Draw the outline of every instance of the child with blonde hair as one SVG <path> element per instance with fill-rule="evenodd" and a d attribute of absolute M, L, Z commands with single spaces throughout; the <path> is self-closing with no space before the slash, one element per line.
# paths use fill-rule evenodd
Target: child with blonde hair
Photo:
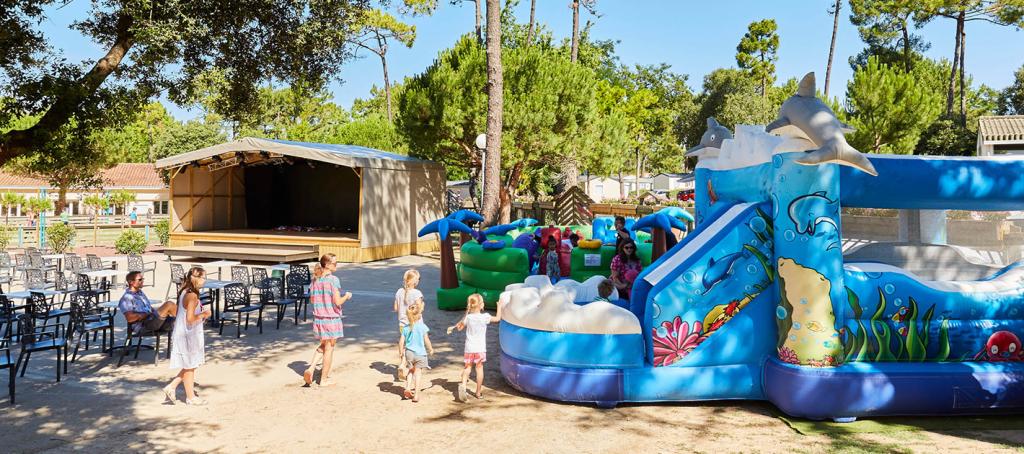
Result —
<path fill-rule="evenodd" d="M 481 399 L 484 376 L 483 364 L 486 360 L 486 338 L 487 324 L 501 320 L 502 304 L 498 305 L 496 315 L 492 316 L 483 312 L 484 304 L 483 297 L 479 294 L 473 294 L 468 297 L 466 314 L 461 321 L 447 330 L 448 334 L 457 329 L 461 331 L 465 329 L 466 333 L 466 338 L 464 350 L 464 366 L 458 391 L 458 399 L 462 402 L 468 401 L 467 390 L 467 385 L 471 371 L 475 366 L 476 376 L 476 397 Z"/>
<path fill-rule="evenodd" d="M 434 350 L 428 336 L 429 328 L 422 322 L 422 306 L 414 304 L 407 309 L 408 324 L 401 329 L 403 340 L 401 353 L 411 367 L 406 378 L 405 390 L 403 394 L 406 399 L 410 399 L 414 402 L 418 402 L 421 385 L 422 374 L 424 369 L 429 369 L 428 355 L 433 354 Z"/>
<path fill-rule="evenodd" d="M 314 334 L 319 343 L 309 367 L 304 371 L 303 376 L 304 381 L 307 386 L 312 384 L 318 355 L 322 354 L 323 364 L 320 381 L 320 386 L 331 386 L 335 384 L 330 379 L 330 374 L 335 346 L 338 339 L 343 337 L 342 306 L 352 297 L 351 293 L 340 294 L 340 282 L 337 277 L 333 275 L 336 269 L 336 258 L 334 254 L 329 253 L 322 256 L 314 269 L 314 281 L 310 288 L 310 302 L 313 308 L 314 321 L 313 326 Z"/>
<path fill-rule="evenodd" d="M 400 380 L 405 380 L 407 372 L 407 361 L 403 354 L 404 350 L 402 344 L 405 342 L 401 333 L 403 327 L 408 325 L 409 321 L 407 315 L 408 308 L 414 305 L 420 306 L 421 312 L 424 308 L 423 293 L 416 288 L 420 279 L 420 275 L 418 271 L 414 269 L 408 269 L 403 276 L 403 287 L 396 291 L 393 309 L 398 315 L 398 327 L 400 335 L 398 343 L 398 349 L 400 355 L 398 369 Z"/>

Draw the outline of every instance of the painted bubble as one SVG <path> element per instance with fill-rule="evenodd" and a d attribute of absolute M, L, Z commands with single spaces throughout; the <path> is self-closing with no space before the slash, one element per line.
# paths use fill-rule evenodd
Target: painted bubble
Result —
<path fill-rule="evenodd" d="M 773 201 L 772 206 L 772 217 L 773 219 L 777 219 L 779 212 L 779 200 L 777 195 L 773 193 L 771 196 Z"/>
<path fill-rule="evenodd" d="M 773 163 L 774 168 L 781 168 L 783 161 L 782 157 L 779 155 L 774 155 L 772 159 Z"/>
<path fill-rule="evenodd" d="M 692 271 L 688 271 L 683 274 L 683 277 L 684 281 L 691 283 L 695 281 L 696 279 L 696 273 Z"/>
<path fill-rule="evenodd" d="M 757 233 L 765 233 L 767 229 L 767 223 L 763 218 L 759 217 L 754 217 L 750 222 L 750 226 L 751 230 Z"/>
<path fill-rule="evenodd" d="M 656 329 L 657 336 L 660 337 L 667 337 L 668 332 L 666 328 L 662 326 L 658 326 Z"/>
<path fill-rule="evenodd" d="M 786 308 L 781 306 L 777 306 L 776 310 L 776 314 L 777 318 L 781 320 L 786 318 L 788 312 L 787 312 Z"/>
<path fill-rule="evenodd" d="M 805 309 L 804 312 L 806 314 L 811 314 L 811 310 L 809 309 Z"/>
<path fill-rule="evenodd" d="M 653 312 L 653 317 L 655 318 L 659 317 L 661 313 L 661 310 L 660 305 L 656 304 L 652 304 Z"/>
<path fill-rule="evenodd" d="M 688 304 L 692 304 L 694 303 L 694 299 L 692 298 L 688 298 L 687 301 Z"/>
<path fill-rule="evenodd" d="M 894 305 L 898 306 L 902 306 L 903 302 L 902 298 L 895 298 L 894 301 Z"/>
<path fill-rule="evenodd" d="M 747 292 L 751 292 L 753 289 L 754 288 L 750 285 L 746 285 L 744 288 L 745 291 Z"/>
<path fill-rule="evenodd" d="M 769 240 L 765 242 L 765 246 L 770 249 L 773 247 L 773 242 L 770 240 Z"/>
<path fill-rule="evenodd" d="M 702 295 L 702 291 L 699 289 L 695 289 L 694 292 L 695 295 Z"/>
<path fill-rule="evenodd" d="M 796 335 L 790 335 L 789 338 L 791 341 L 795 341 L 797 339 Z"/>
<path fill-rule="evenodd" d="M 807 305 L 808 303 L 809 302 L 805 299 L 807 298 L 801 298 L 800 303 L 802 305 Z"/>
<path fill-rule="evenodd" d="M 784 238 L 788 241 L 792 241 L 795 239 L 796 235 L 795 231 L 790 230 L 786 230 L 784 233 Z"/>
<path fill-rule="evenodd" d="M 884 292 L 888 294 L 890 294 L 894 293 L 895 289 L 895 288 L 894 284 L 890 283 L 889 283 L 884 286 Z"/>
<path fill-rule="evenodd" d="M 793 322 L 792 327 L 792 329 L 796 330 L 800 330 L 802 326 L 799 322 Z"/>
<path fill-rule="evenodd" d="M 760 244 L 758 240 L 754 239 L 753 239 L 748 243 L 752 246 L 756 246 L 755 247 L 759 245 Z"/>
<path fill-rule="evenodd" d="M 781 175 L 778 177 L 778 181 L 781 183 L 786 181 L 786 177 L 785 175 Z"/>
<path fill-rule="evenodd" d="M 808 237 L 804 236 L 801 237 L 801 242 L 806 242 L 808 241 Z"/>
<path fill-rule="evenodd" d="M 829 348 L 833 347 L 833 343 L 831 341 L 827 340 L 823 342 L 823 346 L 827 348 Z"/>
<path fill-rule="evenodd" d="M 746 268 L 747 272 L 751 274 L 756 274 L 758 270 L 757 266 L 756 266 L 753 264 L 748 264 Z"/>

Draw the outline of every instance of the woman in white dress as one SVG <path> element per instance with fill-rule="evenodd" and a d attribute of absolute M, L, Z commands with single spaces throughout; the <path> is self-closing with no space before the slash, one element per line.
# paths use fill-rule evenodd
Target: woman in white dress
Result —
<path fill-rule="evenodd" d="M 205 401 L 198 399 L 194 391 L 195 369 L 205 362 L 203 321 L 211 316 L 211 311 L 204 308 L 199 298 L 199 290 L 205 282 L 205 271 L 199 267 L 191 267 L 178 292 L 178 310 L 173 330 L 170 363 L 170 369 L 180 369 L 177 375 L 164 389 L 165 397 L 173 403 L 178 385 L 184 384 L 187 405 L 205 405 Z"/>

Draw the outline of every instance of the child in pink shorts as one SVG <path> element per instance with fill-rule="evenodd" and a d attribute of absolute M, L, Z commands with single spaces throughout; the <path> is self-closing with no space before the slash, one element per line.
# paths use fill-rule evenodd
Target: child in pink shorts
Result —
<path fill-rule="evenodd" d="M 448 334 L 457 329 L 466 331 L 466 339 L 464 353 L 464 366 L 458 391 L 458 400 L 464 402 L 468 400 L 467 391 L 467 385 L 471 371 L 475 366 L 477 383 L 476 390 L 476 398 L 482 397 L 482 391 L 484 375 L 483 364 L 486 360 L 486 338 L 487 324 L 501 320 L 502 308 L 499 304 L 495 317 L 483 312 L 484 304 L 483 297 L 479 294 L 471 294 L 467 300 L 467 312 L 463 319 L 454 326 L 448 328 Z"/>

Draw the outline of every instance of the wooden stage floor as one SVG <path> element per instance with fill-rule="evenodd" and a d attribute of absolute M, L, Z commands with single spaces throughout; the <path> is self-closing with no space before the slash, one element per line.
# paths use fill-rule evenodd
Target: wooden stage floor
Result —
<path fill-rule="evenodd" d="M 297 261 L 314 260 L 318 257 L 319 249 L 325 245 L 343 248 L 360 248 L 360 242 L 357 235 L 352 233 L 305 232 L 251 229 L 232 229 L 194 232 L 174 232 L 170 233 L 172 246 L 164 248 L 162 252 L 170 257 L 186 257 L 287 263 Z"/>

